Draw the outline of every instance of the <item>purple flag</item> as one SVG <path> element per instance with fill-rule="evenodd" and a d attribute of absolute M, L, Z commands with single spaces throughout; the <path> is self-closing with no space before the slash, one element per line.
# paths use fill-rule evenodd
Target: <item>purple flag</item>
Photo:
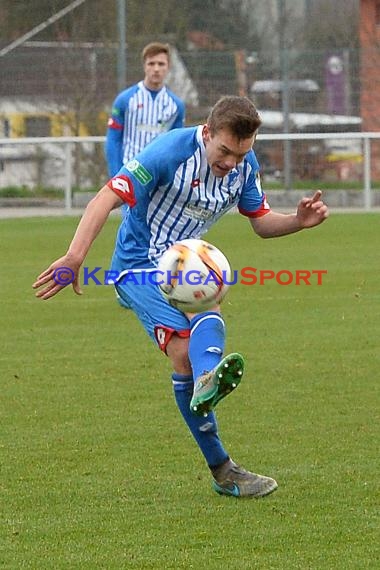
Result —
<path fill-rule="evenodd" d="M 333 114 L 346 114 L 345 87 L 345 76 L 344 61 L 341 55 L 337 54 L 329 54 L 326 59 L 325 68 L 325 78 L 327 98 L 327 105 L 328 113 Z"/>

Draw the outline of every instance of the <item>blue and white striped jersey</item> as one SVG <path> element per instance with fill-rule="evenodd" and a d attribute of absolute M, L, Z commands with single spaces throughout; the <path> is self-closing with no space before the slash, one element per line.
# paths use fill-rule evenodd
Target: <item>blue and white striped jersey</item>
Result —
<path fill-rule="evenodd" d="M 113 178 L 108 183 L 109 187 L 130 206 L 129 216 L 122 221 L 117 237 L 113 268 L 120 270 L 131 268 L 144 268 L 153 266 L 165 250 L 176 241 L 187 238 L 201 238 L 218 219 L 236 205 L 242 214 L 251 217 L 260 217 L 271 210 L 260 187 L 259 165 L 253 150 L 248 153 L 243 161 L 224 178 L 214 176 L 207 162 L 205 148 L 202 137 L 202 126 L 172 130 L 157 138 L 132 160 Z"/>
<path fill-rule="evenodd" d="M 150 142 L 158 135 L 174 128 L 183 127 L 185 110 L 184 103 L 164 85 L 159 91 L 152 91 L 145 87 L 144 83 L 141 81 L 135 85 L 123 91 L 116 97 L 108 123 L 106 146 L 106 154 L 108 165 L 109 175 L 113 176 L 118 172 L 122 165 L 135 156 Z"/>

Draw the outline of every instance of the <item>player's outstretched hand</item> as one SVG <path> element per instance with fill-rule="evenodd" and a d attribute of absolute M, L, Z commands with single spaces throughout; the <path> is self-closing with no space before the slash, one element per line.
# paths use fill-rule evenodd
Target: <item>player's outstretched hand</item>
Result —
<path fill-rule="evenodd" d="M 297 217 L 300 223 L 302 228 L 309 228 L 317 225 L 323 222 L 327 218 L 329 214 L 327 205 L 321 200 L 322 192 L 318 189 L 311 198 L 302 198 L 298 205 L 297 210 Z"/>
<path fill-rule="evenodd" d="M 39 289 L 36 293 L 36 297 L 46 300 L 56 295 L 61 290 L 71 284 L 75 293 L 81 296 L 82 292 L 79 283 L 79 273 L 80 265 L 77 261 L 76 263 L 70 256 L 66 255 L 55 261 L 44 271 L 40 274 L 32 285 L 33 289 Z"/>

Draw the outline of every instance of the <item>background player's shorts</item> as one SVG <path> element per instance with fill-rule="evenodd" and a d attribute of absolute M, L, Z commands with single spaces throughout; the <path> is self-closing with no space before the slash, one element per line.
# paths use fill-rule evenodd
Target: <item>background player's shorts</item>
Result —
<path fill-rule="evenodd" d="M 143 325 L 150 337 L 155 340 L 162 350 L 165 350 L 166 345 L 170 337 L 163 343 L 160 338 L 171 331 L 176 333 L 182 337 L 188 337 L 190 332 L 189 321 L 185 314 L 171 306 L 164 298 L 160 292 L 157 284 L 147 278 L 149 270 L 128 270 L 127 275 L 121 274 L 115 286 L 119 303 L 125 308 L 132 309 Z"/>

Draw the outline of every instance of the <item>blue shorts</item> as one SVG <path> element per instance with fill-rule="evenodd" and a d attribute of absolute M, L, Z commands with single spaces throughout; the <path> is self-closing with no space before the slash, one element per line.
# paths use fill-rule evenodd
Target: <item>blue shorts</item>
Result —
<path fill-rule="evenodd" d="M 115 285 L 119 303 L 125 308 L 132 309 L 140 321 L 151 338 L 154 339 L 162 350 L 166 351 L 166 346 L 173 334 L 186 338 L 190 336 L 190 329 L 189 320 L 185 314 L 170 305 L 160 292 L 158 285 L 154 283 L 154 279 L 149 280 L 149 270 L 130 269 L 125 271 L 126 274 L 121 273 Z"/>

